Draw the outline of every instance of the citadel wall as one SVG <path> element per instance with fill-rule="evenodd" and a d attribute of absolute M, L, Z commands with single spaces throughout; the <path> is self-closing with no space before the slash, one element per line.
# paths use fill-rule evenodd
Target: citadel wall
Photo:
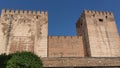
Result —
<path fill-rule="evenodd" d="M 95 57 L 120 57 L 120 44 L 118 32 L 116 26 L 116 25 L 113 14 L 110 12 L 105 12 L 91 11 L 85 10 L 81 16 L 81 17 L 78 21 L 76 25 L 78 35 L 82 35 L 84 39 L 86 50 L 88 54 L 88 56 Z M 80 24 L 84 24 L 82 25 L 80 27 Z M 78 30 L 82 30 L 81 32 Z"/>
<path fill-rule="evenodd" d="M 17 11 L 11 10 L 4 10 L 3 8 L 2 13 L 0 19 L 0 54 L 3 53 L 8 53 L 6 54 L 12 53 L 18 51 L 29 51 L 34 53 L 42 57 L 120 57 L 120 37 L 119 37 L 115 22 L 113 14 L 110 12 L 105 12 L 91 11 L 85 10 L 79 19 L 76 24 L 76 28 L 77 34 L 79 36 L 48 36 L 48 14 L 49 13 L 41 11 L 43 12 L 37 11 L 39 12 L 33 11 L 29 11 L 15 10 Z"/>
<path fill-rule="evenodd" d="M 84 48 L 83 43 L 82 36 L 49 36 L 48 39 L 48 57 L 84 57 L 85 56 L 84 52 Z"/>
<path fill-rule="evenodd" d="M 16 51 L 30 51 L 36 53 L 38 56 L 47 57 L 47 44 L 48 28 L 48 14 L 47 12 L 43 12 L 42 10 L 42 12 L 38 11 L 39 12 L 33 11 L 29 11 L 15 10 L 17 11 L 11 10 L 7 10 L 3 9 L 2 11 L 0 25 L 1 26 L 0 29 L 0 39 L 1 45 L 0 43 L 0 48 L 3 48 L 0 51 L 0 53 L 8 53 L 6 54 L 12 53 Z"/>

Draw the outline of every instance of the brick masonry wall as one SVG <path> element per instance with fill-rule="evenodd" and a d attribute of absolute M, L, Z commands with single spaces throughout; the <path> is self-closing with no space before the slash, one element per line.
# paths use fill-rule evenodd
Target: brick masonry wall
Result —
<path fill-rule="evenodd" d="M 48 13 L 46 12 L 35 11 L 31 11 L 15 10 L 17 11 L 11 10 L 7 10 L 3 9 L 2 12 L 0 22 L 0 43 L 1 41 L 0 48 L 0 53 L 7 53 L 7 54 L 16 52 L 17 51 L 29 51 L 33 52 L 39 56 L 43 57 L 47 57 L 47 44 L 48 28 Z"/>
<path fill-rule="evenodd" d="M 87 13 L 87 11 L 85 12 L 86 18 L 85 16 L 87 25 L 88 33 L 90 47 L 91 53 L 92 58 L 93 57 L 120 57 L 120 46 L 119 37 L 115 21 L 112 13 L 110 12 L 95 12 L 97 13 L 89 11 Z"/>
<path fill-rule="evenodd" d="M 79 30 L 83 30 L 83 39 L 84 37 L 85 46 L 87 50 L 86 50 L 88 54 L 88 56 L 95 57 L 120 57 L 120 46 L 119 37 L 116 25 L 113 14 L 110 12 L 94 11 L 85 10 L 81 16 L 81 17 L 79 22 L 79 19 L 77 24 L 82 26 L 77 26 L 77 30 L 78 35 L 81 35 L 82 32 L 78 31 Z M 84 25 L 81 25 L 82 24 Z"/>
<path fill-rule="evenodd" d="M 84 48 L 82 38 L 81 36 L 49 36 L 48 39 L 48 57 L 84 57 Z"/>
<path fill-rule="evenodd" d="M 82 67 L 87 68 L 85 67 L 92 68 L 115 68 L 113 67 L 117 68 L 120 68 L 120 58 L 118 57 L 110 57 L 112 58 L 108 57 L 107 58 L 103 57 L 99 58 L 94 57 L 90 58 L 77 58 L 71 57 L 73 58 L 68 57 L 70 58 L 42 58 L 44 68 L 45 67 Z"/>
<path fill-rule="evenodd" d="M 6 36 L 3 34 L 5 34 L 4 29 L 5 31 L 6 27 L 4 28 L 2 24 L 1 26 L 1 22 L 3 22 L 3 21 L 0 16 L 0 54 L 3 53 L 5 53 L 5 44 Z M 5 25 L 5 24 L 4 23 L 4 25 Z"/>

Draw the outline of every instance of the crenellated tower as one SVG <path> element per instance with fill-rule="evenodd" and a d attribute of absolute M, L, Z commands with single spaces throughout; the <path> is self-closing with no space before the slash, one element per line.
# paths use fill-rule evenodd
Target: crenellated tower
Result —
<path fill-rule="evenodd" d="M 116 25 L 114 18 L 113 13 L 109 12 L 95 11 L 85 10 L 82 14 L 78 21 L 77 21 L 76 25 L 77 35 L 79 35 L 83 36 L 84 45 L 86 53 L 86 56 L 95 57 L 120 57 L 120 47 L 119 36 Z"/>
<path fill-rule="evenodd" d="M 0 42 L 1 42 L 0 46 L 1 50 L 0 48 L 0 53 L 8 53 L 6 54 L 12 53 L 16 51 L 28 51 L 36 53 L 37 55 L 43 57 L 47 57 L 47 44 L 48 28 L 48 13 L 43 11 L 42 12 L 38 11 L 37 12 L 35 11 L 31 11 L 15 10 L 17 11 L 11 10 L 7 10 L 3 9 L 1 14 L 0 25 Z"/>

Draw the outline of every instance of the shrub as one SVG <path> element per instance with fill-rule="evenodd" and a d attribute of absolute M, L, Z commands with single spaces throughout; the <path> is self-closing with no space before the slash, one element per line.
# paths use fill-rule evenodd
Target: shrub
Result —
<path fill-rule="evenodd" d="M 42 68 L 43 65 L 42 62 L 38 56 L 30 52 L 16 52 L 16 54 L 15 52 L 9 60 L 8 59 L 7 66 L 5 67 L 10 68 Z"/>

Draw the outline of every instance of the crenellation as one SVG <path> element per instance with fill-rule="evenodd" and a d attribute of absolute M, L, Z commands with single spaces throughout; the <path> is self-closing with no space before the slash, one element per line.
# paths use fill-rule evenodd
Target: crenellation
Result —
<path fill-rule="evenodd" d="M 25 9 L 24 14 L 28 14 L 28 11 L 26 10 Z"/>
<path fill-rule="evenodd" d="M 48 12 L 46 10 L 45 15 L 48 16 Z"/>
<path fill-rule="evenodd" d="M 104 14 L 102 15 L 107 15 L 107 12 L 100 12 Z"/>
<path fill-rule="evenodd" d="M 18 14 L 19 12 L 19 10 L 17 10 L 16 9 L 15 14 Z"/>
<path fill-rule="evenodd" d="M 109 15 L 114 16 L 112 12 L 109 12 Z"/>
<path fill-rule="evenodd" d="M 35 11 L 32 12 L 34 16 L 35 15 L 38 13 Z"/>
<path fill-rule="evenodd" d="M 29 16 L 31 13 L 32 15 L 32 11 L 28 11 Z"/>
<path fill-rule="evenodd" d="M 20 10 L 20 14 L 23 14 L 24 13 L 23 10 Z"/>
<path fill-rule="evenodd" d="M 84 13 L 87 14 L 93 15 L 93 14 L 107 16 L 105 15 L 109 16 L 113 16 L 113 13 L 111 12 L 105 11 L 107 12 L 103 11 L 96 11 L 88 10 L 84 10 Z"/>
<path fill-rule="evenodd" d="M 23 10 L 12 10 L 6 9 L 2 9 L 2 13 L 1 11 L 2 15 L 7 14 L 20 14 L 24 15 L 22 14 L 29 15 L 40 15 L 45 16 L 43 15 L 48 16 L 48 12 L 46 11 L 40 11 L 42 12 L 38 11 L 37 12 L 35 11 Z"/>
<path fill-rule="evenodd" d="M 10 14 L 10 10 L 5 10 L 6 15 L 7 14 Z"/>
<path fill-rule="evenodd" d="M 95 11 L 90 12 L 92 13 L 99 14 L 101 12 Z M 90 9 L 89 12 L 91 11 Z"/>
<path fill-rule="evenodd" d="M 39 11 L 37 11 L 37 15 L 41 15 L 41 12 Z"/>
<path fill-rule="evenodd" d="M 104 15 L 104 12 L 99 12 L 100 15 Z"/>
<path fill-rule="evenodd" d="M 5 14 L 5 11 L 7 10 L 3 9 L 2 8 L 2 12 L 0 13 Z"/>
<path fill-rule="evenodd" d="M 45 14 L 45 12 L 43 11 L 41 11 L 41 15 L 44 16 Z"/>
<path fill-rule="evenodd" d="M 52 39 L 79 39 L 83 37 L 81 36 L 50 36 L 47 38 Z"/>
<path fill-rule="evenodd" d="M 13 10 L 11 10 L 11 13 L 14 14 L 16 12 Z"/>
<path fill-rule="evenodd" d="M 53 36 L 48 36 L 48 38 L 52 39 Z"/>

